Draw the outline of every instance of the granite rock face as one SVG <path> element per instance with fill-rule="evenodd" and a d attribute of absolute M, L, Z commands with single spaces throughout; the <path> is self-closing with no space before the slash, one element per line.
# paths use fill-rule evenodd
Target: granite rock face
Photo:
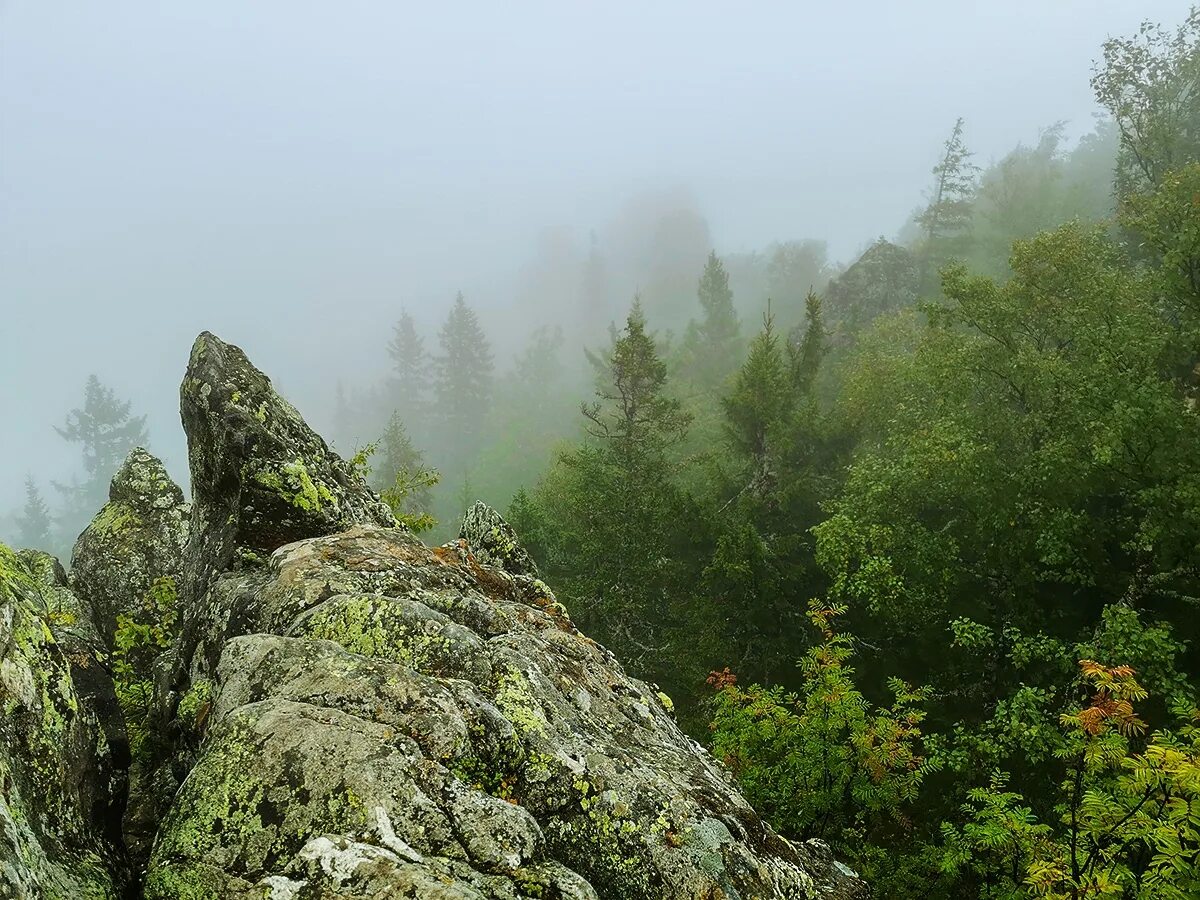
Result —
<path fill-rule="evenodd" d="M 19 554 L 0 544 L 0 896 L 29 900 L 115 900 L 124 893 L 128 872 L 121 847 L 120 824 L 125 788 L 123 773 L 127 758 L 111 681 L 104 667 L 100 640 L 86 608 L 68 588 L 62 568 L 48 555 L 26 551 Z"/>

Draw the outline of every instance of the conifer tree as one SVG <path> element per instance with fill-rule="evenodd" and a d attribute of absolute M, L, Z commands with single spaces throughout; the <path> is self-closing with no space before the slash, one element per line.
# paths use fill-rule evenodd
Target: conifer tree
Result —
<path fill-rule="evenodd" d="M 663 654 L 672 622 L 665 611 L 670 604 L 674 555 L 670 551 L 671 534 L 681 515 L 682 496 L 674 485 L 670 452 L 683 439 L 690 418 L 666 392 L 667 371 L 648 332 L 640 304 L 636 301 L 607 357 L 607 371 L 596 391 L 596 401 L 582 405 L 589 441 L 562 455 L 544 490 L 546 512 L 556 537 L 555 566 L 583 625 L 619 650 L 634 667 L 661 680 L 673 676 L 670 657 Z"/>
<path fill-rule="evenodd" d="M 90 375 L 85 385 L 83 406 L 70 411 L 62 427 L 54 428 L 62 438 L 81 447 L 84 478 L 68 485 L 55 482 L 55 486 L 64 496 L 68 506 L 62 517 L 65 531 L 72 534 L 82 529 L 107 500 L 109 482 L 130 449 L 147 444 L 145 416 L 131 416 L 129 401 L 119 400 L 112 389 L 103 385 L 95 375 Z"/>
<path fill-rule="evenodd" d="M 394 412 L 377 445 L 371 447 L 378 455 L 370 470 L 369 482 L 392 507 L 397 517 L 415 531 L 423 531 L 433 527 L 431 490 L 439 480 L 438 474 L 426 465 L 422 454 L 413 443 L 399 414 Z"/>
<path fill-rule="evenodd" d="M 392 405 L 403 421 L 421 433 L 426 411 L 430 381 L 430 360 L 421 335 L 417 332 L 413 318 L 406 310 L 402 310 L 400 318 L 393 327 L 393 335 L 388 345 L 387 350 L 393 369 L 392 373 L 391 398 Z"/>
<path fill-rule="evenodd" d="M 731 393 L 722 400 L 726 418 L 725 431 L 732 450 L 749 460 L 757 478 L 765 474 L 768 465 L 769 437 L 784 418 L 792 402 L 792 395 L 788 366 L 774 329 L 772 316 L 769 311 L 764 315 L 763 329 L 751 344 L 749 355 L 736 376 Z"/>
<path fill-rule="evenodd" d="M 28 475 L 25 480 L 25 488 L 26 500 L 21 514 L 17 517 L 18 535 L 18 542 L 21 547 L 49 550 L 51 543 L 51 528 L 52 522 L 50 512 L 33 477 Z"/>
<path fill-rule="evenodd" d="M 951 260 L 965 255 L 970 239 L 971 216 L 977 168 L 970 160 L 972 155 L 967 148 L 963 137 L 964 121 L 960 116 L 945 144 L 942 158 L 932 171 L 934 182 L 929 204 L 916 218 L 923 235 L 920 282 L 927 293 L 935 290 L 939 268 Z"/>
<path fill-rule="evenodd" d="M 799 393 L 806 393 L 810 391 L 827 349 L 828 335 L 823 320 L 821 299 L 816 293 L 810 290 L 805 300 L 805 319 L 803 331 L 798 328 L 793 332 L 794 339 L 789 343 L 789 351 L 791 358 L 792 383 Z"/>
<path fill-rule="evenodd" d="M 440 354 L 434 361 L 436 410 L 444 432 L 442 436 L 446 446 L 456 448 L 450 456 L 450 463 L 455 466 L 465 465 L 478 449 L 492 391 L 493 357 L 488 341 L 475 312 L 467 305 L 461 291 L 439 333 Z"/>
<path fill-rule="evenodd" d="M 740 325 L 734 307 L 727 271 L 715 252 L 710 252 L 697 292 L 704 318 L 696 325 L 694 338 L 698 381 L 712 385 L 721 384 L 736 367 L 740 346 Z"/>

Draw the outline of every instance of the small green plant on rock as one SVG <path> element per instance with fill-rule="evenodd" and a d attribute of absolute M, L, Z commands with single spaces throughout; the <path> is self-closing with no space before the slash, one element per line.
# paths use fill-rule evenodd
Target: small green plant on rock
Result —
<path fill-rule="evenodd" d="M 137 758 L 145 757 L 151 750 L 153 703 L 153 666 L 158 657 L 173 642 L 178 616 L 176 583 L 172 577 L 166 576 L 156 579 L 133 615 L 123 614 L 117 616 L 112 663 L 116 694 L 124 716 L 132 754 Z"/>

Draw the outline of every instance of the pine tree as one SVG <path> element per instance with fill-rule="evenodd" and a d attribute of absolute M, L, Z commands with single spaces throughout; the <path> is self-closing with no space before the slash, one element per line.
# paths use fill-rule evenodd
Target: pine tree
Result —
<path fill-rule="evenodd" d="M 934 184 L 928 207 L 916 218 L 923 235 L 920 281 L 923 290 L 928 293 L 936 290 L 937 274 L 941 266 L 953 259 L 964 256 L 969 246 L 973 196 L 975 192 L 975 178 L 978 167 L 970 162 L 971 154 L 963 140 L 964 121 L 960 116 L 945 144 L 942 160 L 932 169 Z"/>
<path fill-rule="evenodd" d="M 18 541 L 21 547 L 49 550 L 51 545 L 51 514 L 32 475 L 25 478 L 26 499 L 21 515 L 17 517 Z"/>
<path fill-rule="evenodd" d="M 828 348 L 828 335 L 823 320 L 821 299 L 816 293 L 810 290 L 805 300 L 805 321 L 803 330 L 796 328 L 793 333 L 793 339 L 789 344 L 789 352 L 791 359 L 792 384 L 799 393 L 808 393 L 811 389 L 817 373 Z"/>
<path fill-rule="evenodd" d="M 698 383 L 710 386 L 721 385 L 736 367 L 740 349 L 740 325 L 735 309 L 727 271 L 715 252 L 710 252 L 697 291 L 703 315 L 702 320 L 694 325 L 689 337 L 693 359 L 693 376 Z"/>
<path fill-rule="evenodd" d="M 393 368 L 390 390 L 392 405 L 403 421 L 422 434 L 428 402 L 430 361 L 421 335 L 417 332 L 413 318 L 406 310 L 402 310 L 400 318 L 394 325 L 392 338 L 387 349 Z"/>
<path fill-rule="evenodd" d="M 663 654 L 673 623 L 665 610 L 672 602 L 673 564 L 678 557 L 670 551 L 671 534 L 683 518 L 683 498 L 675 486 L 670 452 L 683 438 L 690 419 L 666 393 L 667 370 L 646 327 L 640 304 L 636 302 L 607 356 L 607 371 L 597 388 L 596 401 L 582 405 L 589 441 L 562 456 L 538 494 L 556 543 L 551 566 L 585 627 L 619 651 L 634 667 L 664 683 L 673 676 L 670 654 Z"/>
<path fill-rule="evenodd" d="M 442 427 L 445 446 L 454 448 L 449 460 L 453 467 L 465 466 L 478 450 L 492 391 L 493 358 L 489 343 L 474 311 L 468 307 L 460 291 L 439 335 L 440 355 L 434 360 L 436 409 Z"/>
<path fill-rule="evenodd" d="M 83 406 L 70 411 L 63 426 L 55 429 L 64 440 L 81 445 L 84 479 L 70 484 L 53 483 L 64 496 L 68 506 L 62 517 L 64 529 L 69 535 L 81 530 L 107 500 L 109 482 L 129 451 L 148 442 L 144 416 L 131 416 L 131 402 L 119 400 L 112 389 L 104 386 L 95 375 L 90 375 L 85 385 Z"/>
<path fill-rule="evenodd" d="M 758 479 L 767 475 L 770 438 L 792 404 L 792 393 L 787 362 L 774 329 L 770 311 L 764 315 L 763 329 L 751 344 L 749 355 L 736 376 L 732 391 L 722 402 L 727 420 L 725 429 L 727 438 L 734 451 L 749 460 Z"/>

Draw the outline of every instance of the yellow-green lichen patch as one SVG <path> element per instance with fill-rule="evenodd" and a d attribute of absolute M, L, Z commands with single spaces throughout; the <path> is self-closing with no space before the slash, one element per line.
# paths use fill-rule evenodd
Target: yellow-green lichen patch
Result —
<path fill-rule="evenodd" d="M 115 534 L 125 531 L 138 524 L 138 518 L 132 509 L 124 503 L 110 502 L 104 506 L 94 519 L 89 527 L 93 531 L 100 534 Z"/>
<path fill-rule="evenodd" d="M 298 459 L 294 461 L 283 464 L 278 471 L 266 469 L 254 473 L 253 478 L 258 484 L 273 491 L 292 506 L 307 512 L 319 512 L 328 507 L 336 510 L 339 505 L 337 499 L 325 484 L 319 480 L 314 481 L 303 461 Z"/>
<path fill-rule="evenodd" d="M 495 702 L 497 707 L 521 736 L 544 735 L 546 730 L 546 722 L 535 700 L 530 686 L 525 676 L 515 668 L 509 666 L 497 672 L 495 683 Z"/>
<path fill-rule="evenodd" d="M 303 621 L 303 633 L 309 637 L 334 641 L 353 653 L 388 660 L 422 672 L 439 674 L 443 662 L 453 657 L 453 645 L 443 632 L 444 623 L 437 619 L 408 614 L 400 603 L 378 595 L 366 594 L 331 598 Z"/>
<path fill-rule="evenodd" d="M 578 812 L 555 817 L 543 828 L 554 855 L 585 876 L 604 896 L 622 900 L 654 900 L 662 895 L 653 881 L 641 825 L 631 817 L 628 805 L 613 791 L 597 791 L 587 779 L 580 778 L 574 782 Z"/>

